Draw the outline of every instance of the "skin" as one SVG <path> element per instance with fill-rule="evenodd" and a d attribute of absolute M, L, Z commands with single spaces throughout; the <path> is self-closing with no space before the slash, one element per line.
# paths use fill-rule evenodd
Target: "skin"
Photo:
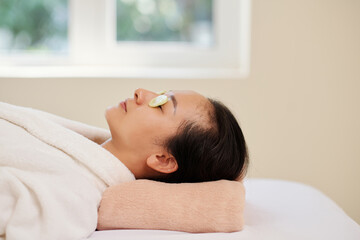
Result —
<path fill-rule="evenodd" d="M 137 89 L 134 93 L 134 97 L 126 99 L 126 112 L 121 104 L 107 108 L 105 115 L 111 134 L 111 138 L 101 145 L 109 151 L 128 167 L 130 171 L 134 174 L 136 179 L 159 177 L 176 171 L 178 167 L 176 159 L 161 146 L 162 141 L 175 134 L 182 121 L 189 120 L 200 121 L 202 125 L 207 123 L 207 110 L 209 107 L 209 102 L 204 96 L 192 91 L 170 91 L 166 93 L 170 100 L 160 107 L 151 107 L 147 104 L 159 94 L 143 89 Z"/>

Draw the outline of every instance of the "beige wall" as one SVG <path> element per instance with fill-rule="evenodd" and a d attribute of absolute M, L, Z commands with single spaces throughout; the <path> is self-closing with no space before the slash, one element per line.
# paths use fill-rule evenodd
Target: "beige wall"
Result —
<path fill-rule="evenodd" d="M 222 99 L 238 116 L 247 139 L 251 155 L 250 177 L 276 178 L 297 181 L 314 186 L 333 199 L 354 219 L 360 223 L 360 60 L 360 1 L 354 0 L 253 0 L 252 30 L 251 71 L 249 78 L 234 81 L 226 80 L 199 81 L 193 80 L 176 81 L 172 80 L 73 79 L 0 79 L 0 100 L 16 104 L 34 107 L 77 120 L 106 128 L 103 112 L 107 105 L 114 104 L 127 97 L 131 96 L 135 88 L 142 87 L 156 90 L 167 89 L 193 89 L 206 95 Z"/>

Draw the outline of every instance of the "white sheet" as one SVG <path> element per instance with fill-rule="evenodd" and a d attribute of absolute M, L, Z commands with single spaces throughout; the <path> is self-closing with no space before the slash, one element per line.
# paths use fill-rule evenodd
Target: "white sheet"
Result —
<path fill-rule="evenodd" d="M 245 218 L 245 226 L 243 231 L 232 233 L 215 233 L 193 234 L 181 232 L 154 230 L 122 230 L 100 231 L 94 233 L 89 239 L 94 240 L 113 240 L 117 239 L 138 240 L 142 239 L 171 240 L 182 239 L 199 240 L 203 239 L 212 240 L 222 239 L 253 240 L 257 239 L 278 240 L 316 239 L 337 240 L 341 239 L 352 240 L 360 240 L 360 226 L 355 222 L 339 207 L 334 202 L 319 191 L 309 186 L 302 184 L 283 180 L 261 179 L 247 179 L 245 182 L 247 193 L 246 197 Z"/>

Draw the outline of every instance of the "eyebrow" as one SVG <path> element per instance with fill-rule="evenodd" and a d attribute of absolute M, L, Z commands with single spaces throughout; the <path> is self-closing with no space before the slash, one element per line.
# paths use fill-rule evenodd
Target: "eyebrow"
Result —
<path fill-rule="evenodd" d="M 177 105 L 177 101 L 173 93 L 171 92 L 170 91 L 169 95 L 172 100 L 173 105 L 174 109 L 174 113 L 173 113 L 175 116 Z"/>

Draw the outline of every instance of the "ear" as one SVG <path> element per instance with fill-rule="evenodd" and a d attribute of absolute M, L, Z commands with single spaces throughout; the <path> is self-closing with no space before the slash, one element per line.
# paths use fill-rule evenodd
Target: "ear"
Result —
<path fill-rule="evenodd" d="M 166 153 L 155 153 L 157 154 L 153 154 L 148 157 L 146 162 L 149 167 L 158 172 L 164 173 L 168 174 L 174 172 L 178 169 L 178 165 L 176 160 L 175 157 L 170 154 Z"/>

